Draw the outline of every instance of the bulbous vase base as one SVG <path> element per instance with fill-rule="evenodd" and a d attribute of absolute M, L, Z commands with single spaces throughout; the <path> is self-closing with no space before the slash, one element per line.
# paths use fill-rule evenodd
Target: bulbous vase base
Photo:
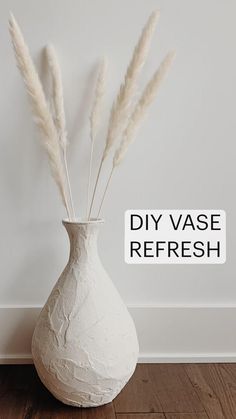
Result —
<path fill-rule="evenodd" d="M 99 222 L 81 223 L 64 222 L 70 239 L 70 256 L 68 264 L 54 287 L 37 321 L 32 341 L 32 353 L 35 366 L 41 381 L 54 396 L 65 404 L 81 407 L 93 407 L 103 405 L 112 401 L 122 389 L 135 370 L 139 350 L 135 327 L 132 319 L 126 307 L 112 282 L 105 271 L 98 255 L 96 242 Z"/>

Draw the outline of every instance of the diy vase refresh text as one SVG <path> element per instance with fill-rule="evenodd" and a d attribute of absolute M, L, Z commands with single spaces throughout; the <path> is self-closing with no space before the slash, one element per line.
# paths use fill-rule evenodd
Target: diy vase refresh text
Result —
<path fill-rule="evenodd" d="M 41 134 L 41 142 L 46 151 L 51 172 L 59 191 L 67 216 L 63 223 L 70 238 L 70 255 L 67 265 L 55 285 L 38 318 L 32 340 L 32 356 L 40 379 L 53 395 L 64 403 L 71 405 L 84 407 L 97 406 L 111 402 L 122 389 L 134 372 L 138 356 L 138 342 L 134 323 L 125 305 L 103 267 L 97 252 L 97 234 L 103 222 L 99 217 L 113 173 L 122 161 L 150 105 L 155 98 L 160 85 L 168 71 L 174 57 L 174 52 L 168 53 L 137 99 L 137 86 L 138 78 L 147 58 L 152 38 L 159 16 L 159 11 L 154 11 L 150 16 L 142 32 L 134 51 L 123 81 L 111 109 L 105 142 L 99 165 L 94 177 L 93 159 L 94 155 L 94 143 L 97 138 L 101 124 L 103 109 L 103 102 L 106 89 L 107 59 L 103 58 L 99 64 L 94 97 L 89 119 L 90 127 L 90 152 L 86 199 L 87 214 L 78 216 L 74 205 L 69 173 L 67 155 L 68 143 L 63 97 L 62 79 L 59 65 L 54 47 L 50 44 L 45 48 L 48 69 L 51 80 L 51 93 L 47 98 L 19 26 L 12 14 L 9 21 L 9 28 L 18 67 L 21 73 L 31 102 L 34 119 Z M 109 162 L 111 158 L 111 169 L 94 218 L 94 204 L 104 164 Z"/>

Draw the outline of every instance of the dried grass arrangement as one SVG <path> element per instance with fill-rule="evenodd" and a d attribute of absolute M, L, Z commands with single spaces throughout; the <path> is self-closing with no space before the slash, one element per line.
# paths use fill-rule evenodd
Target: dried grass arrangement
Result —
<path fill-rule="evenodd" d="M 108 123 L 107 135 L 92 192 L 91 187 L 93 168 L 94 143 L 102 120 L 103 103 L 106 89 L 107 71 L 107 61 L 105 57 L 99 65 L 93 103 L 90 115 L 90 158 L 88 166 L 87 205 L 86 219 L 91 219 L 95 198 L 104 163 L 108 156 L 112 158 L 112 166 L 96 216 L 98 219 L 114 171 L 121 163 L 130 145 L 133 141 L 140 125 L 150 105 L 156 97 L 158 90 L 170 67 L 176 52 L 169 52 L 140 95 L 136 100 L 138 78 L 148 56 L 152 38 L 160 15 L 159 11 L 154 11 L 149 18 L 142 32 L 134 51 L 122 84 L 112 106 Z M 52 96 L 50 100 L 51 106 L 49 106 L 42 85 L 19 26 L 12 14 L 9 21 L 9 28 L 18 68 L 22 76 L 32 105 L 33 117 L 41 133 L 41 140 L 47 154 L 52 175 L 58 187 L 69 221 L 77 220 L 74 207 L 67 161 L 67 152 L 68 142 L 64 106 L 62 81 L 60 68 L 54 47 L 50 45 L 46 47 L 47 63 L 52 82 Z"/>

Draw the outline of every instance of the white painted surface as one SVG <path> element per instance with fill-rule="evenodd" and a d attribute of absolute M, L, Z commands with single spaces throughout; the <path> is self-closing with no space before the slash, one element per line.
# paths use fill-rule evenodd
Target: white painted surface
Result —
<path fill-rule="evenodd" d="M 233 332 L 236 314 L 236 306 L 213 306 L 209 307 L 199 306 L 142 306 L 128 306 L 136 326 L 140 345 L 140 351 L 139 362 L 236 362 L 236 338 Z M 32 363 L 30 343 L 36 319 L 40 311 L 40 307 L 25 307 L 0 307 L 0 328 L 1 332 L 0 347 L 0 363 Z M 24 333 L 21 332 L 24 327 Z"/>
<path fill-rule="evenodd" d="M 60 222 L 64 214 L 56 189 L 50 177 L 44 153 L 40 147 L 30 114 L 24 88 L 16 67 L 7 30 L 7 20 L 10 8 L 19 21 L 42 76 L 44 71 L 41 49 L 49 39 L 55 44 L 62 66 L 69 137 L 71 142 L 69 156 L 75 200 L 81 214 L 85 207 L 86 168 L 89 155 L 88 141 L 88 111 L 91 105 L 92 89 L 95 79 L 94 66 L 99 56 L 106 52 L 110 61 L 107 105 L 111 104 L 144 21 L 152 10 L 157 7 L 161 9 L 162 14 L 149 60 L 141 79 L 141 87 L 155 69 L 168 49 L 175 48 L 178 53 L 174 65 L 149 115 L 124 163 L 114 177 L 113 184 L 104 207 L 106 222 L 100 240 L 101 259 L 126 302 L 134 304 L 189 304 L 236 304 L 235 257 L 235 146 L 236 120 L 235 115 L 236 75 L 235 24 L 236 4 L 234 0 L 222 1 L 152 0 L 139 1 L 131 0 L 70 1 L 56 0 L 34 2 L 27 0 L 2 0 L 0 4 L 1 76 L 0 112 L 1 118 L 0 155 L 0 232 L 0 305 L 42 305 L 67 261 L 68 243 Z M 124 211 L 130 208 L 220 208 L 226 210 L 228 225 L 227 248 L 227 261 L 225 265 L 191 266 L 134 266 L 125 264 L 123 254 L 123 223 Z M 95 150 L 98 159 L 106 128 L 105 123 Z M 156 340 L 163 339 L 163 329 L 156 330 Z M 13 347 L 8 347 L 9 354 L 19 346 L 14 341 Z M 163 325 L 166 334 L 169 326 L 168 322 Z M 233 347 L 229 345 L 228 352 L 234 351 Z M 157 344 L 154 352 L 160 351 Z"/>

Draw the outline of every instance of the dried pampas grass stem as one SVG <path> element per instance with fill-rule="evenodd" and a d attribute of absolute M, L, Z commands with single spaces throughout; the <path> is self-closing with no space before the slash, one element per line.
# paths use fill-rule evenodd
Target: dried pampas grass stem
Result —
<path fill-rule="evenodd" d="M 65 185 L 65 179 L 63 166 L 61 160 L 60 149 L 58 141 L 58 135 L 50 112 L 47 104 L 41 83 L 27 47 L 20 29 L 13 15 L 11 15 L 9 22 L 9 28 L 15 53 L 17 64 L 23 78 L 31 101 L 34 118 L 41 133 L 42 143 L 47 153 L 53 178 L 58 186 L 62 200 L 67 212 L 69 219 L 71 216 L 66 194 Z"/>
<path fill-rule="evenodd" d="M 50 44 L 46 46 L 45 51 L 47 62 L 48 68 L 50 73 L 52 84 L 52 101 L 54 121 L 59 135 L 59 140 L 61 144 L 62 149 L 66 148 L 68 141 L 67 139 L 66 124 L 64 107 L 63 90 L 61 72 L 60 67 L 55 49 L 53 45 Z"/>
<path fill-rule="evenodd" d="M 154 11 L 150 16 L 143 30 L 140 38 L 134 50 L 132 58 L 126 72 L 123 84 L 121 86 L 117 97 L 112 107 L 109 123 L 105 147 L 102 159 L 106 158 L 116 139 L 128 118 L 131 104 L 136 92 L 136 86 L 137 80 L 145 62 L 149 51 L 152 38 L 158 20 L 160 15 L 160 11 Z"/>
<path fill-rule="evenodd" d="M 124 132 L 122 140 L 120 144 L 115 153 L 113 161 L 113 166 L 115 167 L 119 165 L 123 159 L 126 153 L 129 146 L 133 141 L 138 128 L 145 116 L 148 108 L 156 97 L 157 92 L 169 69 L 175 56 L 175 52 L 169 52 L 165 58 L 162 62 L 160 66 L 146 86 L 136 106 L 135 107 L 130 119 Z"/>
<path fill-rule="evenodd" d="M 159 11 L 153 11 L 142 31 L 141 35 L 135 48 L 120 88 L 111 108 L 105 142 L 92 192 L 91 202 L 89 206 L 93 163 L 94 145 L 100 126 L 107 76 L 107 61 L 105 57 L 99 64 L 94 93 L 94 98 L 89 119 L 90 125 L 90 152 L 88 174 L 86 219 L 90 220 L 104 162 L 108 156 L 113 154 L 113 158 L 110 173 L 107 180 L 99 207 L 97 217 L 99 216 L 115 170 L 123 160 L 130 145 L 134 141 L 135 135 L 149 107 L 155 98 L 159 88 L 169 69 L 175 56 L 175 52 L 169 52 L 140 95 L 137 100 L 137 81 L 148 55 L 153 34 L 160 14 Z M 50 44 L 46 48 L 47 62 L 52 81 L 51 110 L 48 105 L 38 75 L 19 27 L 12 14 L 9 23 L 10 32 L 18 66 L 24 80 L 32 105 L 34 118 L 41 133 L 42 143 L 46 150 L 51 168 L 52 175 L 58 187 L 70 221 L 76 220 L 67 163 L 67 149 L 68 143 L 64 105 L 61 72 L 54 47 Z M 114 153 L 114 145 L 119 141 Z"/>
<path fill-rule="evenodd" d="M 89 200 L 91 183 L 92 167 L 93 158 L 94 144 L 101 122 L 101 117 L 104 98 L 105 92 L 106 81 L 107 71 L 107 60 L 105 56 L 100 63 L 99 66 L 95 90 L 94 100 L 90 116 L 90 151 L 89 172 L 88 176 L 87 199 L 87 218 L 89 213 Z"/>
<path fill-rule="evenodd" d="M 143 29 L 142 33 L 136 46 L 133 53 L 132 58 L 128 66 L 125 76 L 124 81 L 121 85 L 116 99 L 113 104 L 110 115 L 106 140 L 104 149 L 98 171 L 89 212 L 89 217 L 90 217 L 93 205 L 97 187 L 103 163 L 112 148 L 114 143 L 121 133 L 129 116 L 130 107 L 134 98 L 136 91 L 136 86 L 137 80 L 145 62 L 149 51 L 152 38 L 158 20 L 160 15 L 160 11 L 154 11 L 150 16 L 146 24 Z"/>
<path fill-rule="evenodd" d="M 64 106 L 62 80 L 60 66 L 57 57 L 55 49 L 52 45 L 48 45 L 45 50 L 46 54 L 47 61 L 48 67 L 50 71 L 52 82 L 52 100 L 53 110 L 55 125 L 57 130 L 62 153 L 65 171 L 68 191 L 69 192 L 70 208 L 72 212 L 73 219 L 75 219 L 75 213 L 72 194 L 71 186 L 68 168 L 67 157 L 67 149 L 68 143 L 66 127 L 66 122 Z"/>
<path fill-rule="evenodd" d="M 101 122 L 101 117 L 104 97 L 107 78 L 107 68 L 108 64 L 107 59 L 108 58 L 104 57 L 99 64 L 99 65 L 95 90 L 94 100 L 90 116 L 90 138 L 92 143 L 95 139 L 97 135 Z"/>
<path fill-rule="evenodd" d="M 130 119 L 125 130 L 124 131 L 122 140 L 114 155 L 112 168 L 105 189 L 98 212 L 98 216 L 99 216 L 106 194 L 111 181 L 111 178 L 115 168 L 120 164 L 124 157 L 127 151 L 129 146 L 133 141 L 138 128 L 145 116 L 148 108 L 156 97 L 157 92 L 169 69 L 175 56 L 175 52 L 169 52 L 165 58 L 162 62 L 160 66 L 146 86 L 139 100 L 134 109 Z"/>
<path fill-rule="evenodd" d="M 98 211 L 97 216 L 97 218 L 99 218 L 102 207 L 106 196 L 107 191 L 110 185 L 114 170 L 114 165 L 112 168 L 107 182 L 105 188 L 101 201 Z"/>

